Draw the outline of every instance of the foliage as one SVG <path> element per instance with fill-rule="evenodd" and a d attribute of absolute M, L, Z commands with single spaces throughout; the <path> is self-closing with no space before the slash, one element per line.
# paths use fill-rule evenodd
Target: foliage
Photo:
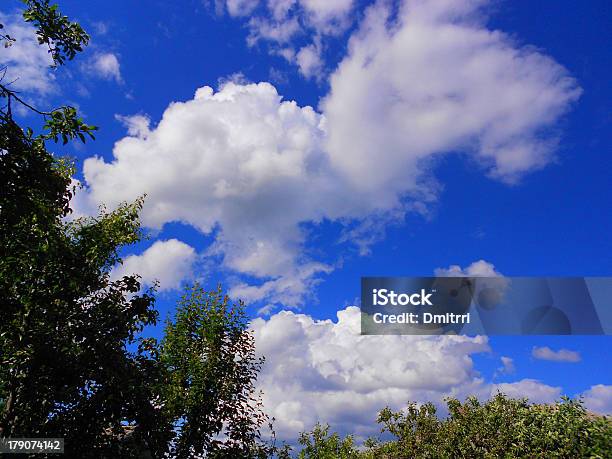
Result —
<path fill-rule="evenodd" d="M 7 103 L 0 111 L 0 180 L 4 185 L 0 197 L 0 411 L 0 437 L 64 437 L 68 455 L 76 457 L 162 457 L 170 452 L 180 458 L 204 453 L 207 457 L 268 457 L 276 448 L 260 441 L 260 428 L 267 419 L 253 385 L 264 360 L 255 358 L 254 338 L 248 329 L 243 303 L 232 304 L 220 289 L 210 293 L 195 285 L 178 305 L 175 322 L 168 322 L 163 342 L 139 337 L 145 326 L 157 323 L 151 290 L 142 293 L 137 275 L 111 281 L 110 270 L 120 261 L 119 249 L 141 238 L 139 215 L 143 201 L 123 205 L 112 212 L 101 211 L 98 217 L 67 221 L 74 189 L 70 184 L 74 170 L 71 163 L 48 152 L 45 142 L 92 138 L 96 127 L 85 124 L 74 108 L 66 106 L 46 112 L 36 109 L 10 87 L 0 84 L 0 95 Z M 90 39 L 78 24 L 71 22 L 47 1 L 25 0 L 24 20 L 35 25 L 40 44 L 47 45 L 56 67 L 73 58 Z M 45 119 L 43 131 L 36 136 L 32 129 L 19 126 L 12 116 L 12 105 L 17 103 Z M 0 40 L 10 47 L 15 39 L 3 31 Z"/>
<path fill-rule="evenodd" d="M 78 457 L 113 457 L 130 454 L 117 437 L 127 423 L 138 426 L 133 435 L 151 451 L 159 449 L 167 435 L 157 422 L 161 414 L 151 402 L 156 363 L 142 349 L 130 351 L 139 341 L 137 335 L 157 318 L 151 291 L 142 293 L 136 275 L 110 281 L 110 268 L 120 260 L 118 254 L 121 247 L 140 240 L 139 212 L 143 200 L 121 206 L 113 212 L 102 212 L 95 218 L 66 221 L 73 192 L 71 177 L 74 171 L 70 162 L 54 156 L 47 150 L 45 142 L 50 139 L 67 141 L 75 136 L 83 140 L 96 128 L 84 124 L 74 109 L 66 106 L 51 112 L 38 111 L 7 86 L 0 86 L 0 94 L 7 102 L 0 112 L 0 252 L 0 437 L 64 437 L 68 454 Z M 87 37 L 78 24 L 71 23 L 49 2 L 26 1 L 25 19 L 36 26 L 40 43 L 48 45 L 56 66 L 72 58 L 87 42 Z M 11 103 L 17 103 L 46 118 L 45 131 L 37 136 L 31 129 L 19 126 L 12 116 Z M 8 32 L 1 36 L 7 44 L 14 41 Z"/>
<path fill-rule="evenodd" d="M 48 0 L 22 0 L 26 7 L 23 13 L 23 16 L 26 22 L 33 23 L 36 29 L 39 44 L 45 44 L 48 48 L 55 65 L 63 65 L 67 59 L 71 60 L 89 43 L 89 37 L 78 23 L 70 22 L 66 16 L 62 15 L 56 4 L 50 4 Z"/>
<path fill-rule="evenodd" d="M 353 443 L 353 438 L 349 435 L 342 440 L 337 433 L 329 434 L 329 425 L 322 425 L 317 423 L 311 432 L 300 434 L 299 443 L 303 447 L 298 456 L 301 459 L 358 459 L 360 456 L 359 452 L 355 447 Z"/>
<path fill-rule="evenodd" d="M 260 440 L 260 427 L 268 420 L 262 410 L 261 399 L 255 392 L 254 384 L 264 358 L 256 358 L 254 338 L 249 329 L 242 302 L 232 303 L 219 287 L 216 291 L 207 292 L 197 284 L 185 294 L 178 305 L 175 320 L 167 323 L 164 338 L 160 346 L 160 358 L 168 374 L 162 390 L 165 409 L 176 426 L 176 437 L 173 443 L 173 454 L 180 458 L 206 452 L 208 457 L 255 457 L 266 454 Z"/>
<path fill-rule="evenodd" d="M 57 142 L 61 137 L 63 144 L 78 137 L 84 144 L 86 134 L 91 140 L 95 139 L 93 131 L 97 130 L 97 127 L 85 124 L 82 118 L 77 115 L 76 108 L 65 106 L 48 113 L 44 127 L 47 131 L 43 136 L 44 139 L 51 139 Z"/>
<path fill-rule="evenodd" d="M 0 128 L 0 180 L 3 184 L 0 200 L 0 350 L 0 435 L 5 436 L 64 437 L 75 453 L 82 447 L 81 454 L 113 450 L 111 439 L 105 432 L 121 429 L 121 422 L 147 422 L 155 416 L 147 389 L 146 359 L 127 350 L 144 326 L 155 323 L 157 316 L 150 293 L 138 294 L 141 286 L 134 275 L 110 281 L 109 270 L 119 260 L 118 251 L 121 246 L 137 241 L 140 237 L 138 215 L 142 201 L 120 207 L 113 212 L 100 214 L 97 218 L 81 219 L 68 223 L 62 219 L 69 213 L 72 168 L 69 163 L 57 159 L 46 150 L 43 139 L 30 137 L 10 119 L 3 118 Z"/>
<path fill-rule="evenodd" d="M 315 459 L 325 459 L 333 457 L 357 457 L 363 459 L 454 458 L 583 458 L 612 458 L 612 423 L 610 419 L 587 412 L 580 401 L 566 398 L 552 405 L 531 404 L 525 399 L 514 399 L 498 394 L 483 404 L 472 396 L 463 403 L 453 398 L 447 401 L 449 414 L 445 419 L 440 419 L 433 404 L 428 403 L 418 406 L 412 402 L 403 410 L 395 412 L 386 407 L 379 413 L 378 421 L 382 426 L 381 432 L 394 438 L 391 442 L 370 439 L 365 442 L 365 448 L 358 451 L 353 448 L 349 437 L 341 442 L 337 434 L 329 435 L 328 430 L 317 425 L 311 434 L 301 434 L 300 443 L 305 447 L 300 454 L 300 458 Z M 347 445 L 341 454 L 340 445 Z"/>
<path fill-rule="evenodd" d="M 78 23 L 69 21 L 67 17 L 61 14 L 56 4 L 50 4 L 48 0 L 23 0 L 25 7 L 23 14 L 24 21 L 34 24 L 39 44 L 48 46 L 53 62 L 52 68 L 63 65 L 67 60 L 71 60 L 89 43 L 89 36 Z M 96 126 L 86 124 L 78 115 L 75 108 L 68 106 L 62 106 L 49 111 L 43 111 L 34 107 L 24 100 L 13 87 L 9 84 L 0 84 L 0 99 L 6 99 L 6 105 L 0 109 L 1 123 L 7 123 L 13 120 L 12 111 L 15 103 L 43 117 L 45 121 L 44 126 L 44 132 L 37 137 L 43 140 L 53 140 L 57 142 L 61 139 L 64 144 L 73 139 L 78 138 L 84 143 L 87 137 L 94 139 L 93 132 L 97 130 Z M 0 23 L 0 42 L 4 42 L 4 48 L 12 46 L 16 39 L 4 30 L 4 25 Z M 25 131 L 28 138 L 33 138 L 33 132 L 28 127 Z"/>

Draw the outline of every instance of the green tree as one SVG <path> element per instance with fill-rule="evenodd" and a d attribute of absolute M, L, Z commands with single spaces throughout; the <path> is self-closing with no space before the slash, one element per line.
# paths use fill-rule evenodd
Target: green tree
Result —
<path fill-rule="evenodd" d="M 454 398 L 447 401 L 449 416 L 440 420 L 432 403 L 418 406 L 411 403 L 406 410 L 395 412 L 387 408 L 380 412 L 378 419 L 383 431 L 391 434 L 396 440 L 382 443 L 372 441 L 366 457 L 397 459 L 410 458 L 515 458 L 519 457 L 532 458 L 612 458 L 612 423 L 608 418 L 591 414 L 583 406 L 581 401 L 565 398 L 552 405 L 531 404 L 525 399 L 511 399 L 502 394 L 498 394 L 483 404 L 474 397 L 468 398 L 464 404 Z"/>
<path fill-rule="evenodd" d="M 145 326 L 157 323 L 151 290 L 142 294 L 137 276 L 127 276 L 111 282 L 109 270 L 120 261 L 119 248 L 141 239 L 139 215 L 143 200 L 121 206 L 113 212 L 102 211 L 98 217 L 65 221 L 70 211 L 72 164 L 49 153 L 45 142 L 92 138 L 95 127 L 85 124 L 74 108 L 66 106 L 45 113 L 26 102 L 12 87 L 0 84 L 0 96 L 7 102 L 0 112 L 0 253 L 0 437 L 65 437 L 67 453 L 76 457 L 133 457 L 139 454 L 160 457 L 170 451 L 182 458 L 205 452 L 208 457 L 264 457 L 269 451 L 259 441 L 259 427 L 267 420 L 254 393 L 254 382 L 263 360 L 255 358 L 253 337 L 248 331 L 242 303 L 231 305 L 220 289 L 210 294 L 195 286 L 179 305 L 175 322 L 168 323 L 165 337 L 159 347 L 155 340 L 138 337 Z M 24 20 L 35 24 L 40 44 L 47 46 L 56 67 L 75 57 L 89 39 L 81 27 L 61 14 L 56 5 L 33 0 L 25 2 Z M 20 127 L 13 118 L 12 107 L 18 103 L 45 118 L 43 131 L 35 135 L 33 129 Z M 5 45 L 11 46 L 14 40 L 2 26 Z"/>
<path fill-rule="evenodd" d="M 140 336 L 147 325 L 155 325 L 157 318 L 152 289 L 142 293 L 137 275 L 111 281 L 110 269 L 121 261 L 118 250 L 141 239 L 139 215 L 143 201 L 122 205 L 111 213 L 104 210 L 96 217 L 67 221 L 74 190 L 70 183 L 74 170 L 70 161 L 54 156 L 47 148 L 47 143 L 92 138 L 96 127 L 85 124 L 73 107 L 65 106 L 45 112 L 29 104 L 13 87 L 0 81 L 0 96 L 6 102 L 0 110 L 0 256 L 0 437 L 64 437 L 67 454 L 72 457 L 162 457 L 169 453 L 178 457 L 268 457 L 277 449 L 260 441 L 260 428 L 267 420 L 253 385 L 264 360 L 255 357 L 254 341 L 241 303 L 233 304 L 221 291 L 207 292 L 195 285 L 178 305 L 175 322 L 168 322 L 162 343 Z M 81 27 L 61 14 L 57 6 L 46 1 L 26 0 L 23 18 L 35 26 L 39 43 L 48 47 L 55 68 L 74 58 L 90 40 Z M 12 115 L 16 103 L 45 119 L 40 133 L 19 125 Z M 15 40 L 1 24 L 0 41 L 11 47 Z"/>
<path fill-rule="evenodd" d="M 449 415 L 442 419 L 437 415 L 435 406 L 430 403 L 419 405 L 411 402 L 404 410 L 396 411 L 386 408 L 379 413 L 378 420 L 385 438 L 392 436 L 392 440 L 368 439 L 361 448 L 355 448 L 351 435 L 342 439 L 338 434 L 329 432 L 329 426 L 317 424 L 312 432 L 302 433 L 298 439 L 302 449 L 299 453 L 299 459 L 320 459 L 343 458 L 378 459 L 531 458 L 612 458 L 612 423 L 609 418 L 590 413 L 584 408 L 581 400 L 573 400 L 565 397 L 555 404 L 531 404 L 525 399 L 514 399 L 498 394 L 482 404 L 474 397 L 470 397 L 463 403 L 455 399 L 447 400 Z"/>
<path fill-rule="evenodd" d="M 342 438 L 336 433 L 329 434 L 330 426 L 317 423 L 311 432 L 305 432 L 299 435 L 299 444 L 303 447 L 298 455 L 298 459 L 358 459 L 361 455 L 354 445 L 353 438 L 349 436 Z"/>
<path fill-rule="evenodd" d="M 67 60 L 71 60 L 89 43 L 89 37 L 79 24 L 71 21 L 60 12 L 56 4 L 50 4 L 48 0 L 23 0 L 25 7 L 23 14 L 24 21 L 34 24 L 39 44 L 47 46 L 53 63 L 54 68 L 63 65 Z M 85 124 L 72 106 L 62 106 L 49 111 L 42 111 L 34 107 L 24 100 L 11 85 L 0 82 L 0 99 L 6 99 L 6 105 L 0 109 L 0 122 L 4 124 L 14 124 L 12 113 L 13 105 L 17 103 L 33 112 L 43 116 L 45 121 L 44 132 L 37 136 L 37 140 L 46 140 L 53 139 L 56 143 L 60 138 L 65 145 L 70 139 L 78 138 L 85 143 L 86 137 L 94 138 L 93 132 L 98 128 Z M 15 40 L 5 28 L 3 24 L 0 24 L 0 43 L 3 42 L 5 48 L 12 46 Z M 24 131 L 28 138 L 32 139 L 33 133 L 29 128 Z"/>
<path fill-rule="evenodd" d="M 137 276 L 127 276 L 115 281 L 110 280 L 110 269 L 120 260 L 118 253 L 122 246 L 136 242 L 141 236 L 138 214 L 143 201 L 123 205 L 113 212 L 102 211 L 96 218 L 84 218 L 69 222 L 64 219 L 70 212 L 69 203 L 74 191 L 71 182 L 73 167 L 69 161 L 55 156 L 47 150 L 46 142 L 91 137 L 96 128 L 85 124 L 74 108 L 66 106 L 46 112 L 37 109 L 25 101 L 12 86 L 0 84 L 0 96 L 5 102 L 0 111 L 0 310 L 0 437 L 65 437 L 67 453 L 77 457 L 105 457 L 130 456 L 129 446 L 118 440 L 128 424 L 136 426 L 132 436 L 153 453 L 165 448 L 170 435 L 168 423 L 158 422 L 162 413 L 154 404 L 153 384 L 158 366 L 142 345 L 135 351 L 139 341 L 138 334 L 145 326 L 155 323 L 157 316 L 150 291 L 142 294 Z M 72 23 L 47 1 L 25 1 L 24 19 L 35 24 L 40 44 L 47 45 L 55 66 L 63 65 L 87 44 L 88 37 L 78 24 Z M 45 118 L 44 129 L 39 133 L 20 126 L 12 116 L 16 103 Z M 15 42 L 9 31 L 2 27 L 1 41 L 10 46 Z"/>
<path fill-rule="evenodd" d="M 159 352 L 166 376 L 160 389 L 165 411 L 172 420 L 176 434 L 171 447 L 173 455 L 180 458 L 206 453 L 206 457 L 234 458 L 267 457 L 271 450 L 261 442 L 260 429 L 268 420 L 262 409 L 261 399 L 255 390 L 256 379 L 264 360 L 256 357 L 254 337 L 250 330 L 242 302 L 232 303 L 219 286 L 217 290 L 208 292 L 197 284 L 185 294 L 179 303 L 174 321 L 168 321 Z"/>

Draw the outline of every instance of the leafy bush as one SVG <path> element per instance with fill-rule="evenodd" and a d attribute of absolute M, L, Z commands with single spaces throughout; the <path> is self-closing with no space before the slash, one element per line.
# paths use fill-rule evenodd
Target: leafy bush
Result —
<path fill-rule="evenodd" d="M 381 432 L 392 435 L 393 440 L 383 442 L 376 439 L 368 439 L 361 451 L 354 447 L 351 436 L 341 440 L 336 433 L 330 435 L 328 427 L 316 426 L 312 432 L 301 434 L 300 442 L 304 447 L 299 457 L 306 459 L 351 458 L 376 459 L 441 458 L 607 458 L 612 457 L 612 422 L 609 418 L 592 414 L 587 411 L 580 400 L 573 400 L 566 397 L 553 405 L 531 404 L 525 399 L 511 399 L 499 393 L 483 404 L 474 397 L 470 397 L 463 403 L 456 399 L 447 399 L 449 415 L 445 418 L 439 419 L 434 404 L 428 403 L 418 406 L 411 402 L 405 410 L 395 412 L 386 407 L 379 413 L 378 421 L 382 426 Z"/>

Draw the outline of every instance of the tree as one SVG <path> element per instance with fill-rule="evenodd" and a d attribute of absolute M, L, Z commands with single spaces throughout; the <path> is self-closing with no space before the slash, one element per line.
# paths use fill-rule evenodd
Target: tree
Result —
<path fill-rule="evenodd" d="M 208 292 L 197 284 L 183 296 L 178 305 L 175 319 L 167 323 L 164 337 L 159 348 L 160 359 L 166 372 L 166 377 L 161 388 L 161 397 L 164 401 L 164 409 L 172 420 L 176 434 L 171 447 L 173 455 L 180 458 L 207 453 L 205 457 L 234 458 L 265 457 L 271 452 L 260 440 L 260 429 L 268 419 L 262 409 L 261 397 L 256 393 L 254 384 L 264 360 L 255 356 L 255 344 L 252 332 L 248 330 L 248 323 L 242 302 L 232 303 L 219 286 L 217 290 Z"/>
<path fill-rule="evenodd" d="M 33 107 L 9 85 L 0 84 L 0 96 L 6 102 L 0 110 L 0 309 L 0 437 L 64 437 L 68 454 L 79 457 L 114 457 L 131 454 L 116 437 L 126 423 L 137 426 L 134 436 L 154 452 L 166 446 L 169 433 L 167 422 L 156 425 L 162 413 L 154 404 L 151 390 L 156 364 L 141 345 L 138 351 L 128 350 L 139 343 L 138 333 L 157 319 L 151 290 L 142 294 L 137 276 L 127 276 L 115 281 L 110 280 L 110 269 L 121 260 L 117 253 L 122 246 L 136 242 L 141 236 L 138 214 L 143 200 L 123 205 L 113 212 L 102 211 L 97 217 L 65 221 L 74 190 L 71 186 L 72 166 L 69 161 L 56 157 L 47 150 L 46 142 L 92 138 L 96 127 L 85 124 L 74 108 L 66 106 L 46 112 Z M 56 67 L 72 59 L 87 43 L 88 37 L 78 24 L 72 23 L 47 1 L 27 0 L 23 18 L 35 25 L 40 43 L 47 46 Z M 31 128 L 22 128 L 13 117 L 13 108 L 16 103 L 45 118 L 44 130 L 36 135 Z M 1 39 L 9 47 L 15 41 L 4 27 Z"/>
<path fill-rule="evenodd" d="M 303 447 L 298 456 L 301 459 L 358 459 L 361 455 L 355 447 L 351 435 L 341 439 L 337 433 L 329 434 L 330 426 L 317 423 L 311 432 L 305 432 L 300 434 L 299 439 L 299 444 Z"/>
<path fill-rule="evenodd" d="M 142 238 L 139 217 L 143 199 L 109 212 L 102 209 L 97 217 L 67 221 L 74 189 L 70 184 L 74 169 L 69 160 L 57 157 L 47 150 L 47 142 L 93 139 L 96 127 L 85 124 L 73 107 L 65 106 L 46 112 L 31 105 L 11 85 L 0 82 L 0 96 L 6 103 L 0 110 L 0 264 L 0 437 L 64 437 L 67 454 L 73 457 L 163 457 L 169 453 L 178 457 L 268 457 L 276 448 L 260 441 L 260 428 L 267 420 L 253 385 L 264 360 L 255 357 L 254 344 L 242 303 L 232 304 L 220 289 L 209 293 L 195 285 L 178 305 L 175 322 L 168 322 L 162 343 L 141 336 L 144 327 L 156 324 L 157 316 L 152 289 L 142 292 L 137 275 L 111 281 L 110 269 L 120 262 L 119 249 Z M 45 1 L 25 0 L 24 19 L 35 26 L 39 44 L 47 46 L 56 68 L 73 59 L 90 40 L 81 27 L 61 14 L 57 6 Z M 40 133 L 20 126 L 12 115 L 16 103 L 45 119 Z M 12 47 L 14 39 L 1 24 L 0 42 Z"/>
<path fill-rule="evenodd" d="M 97 218 L 83 218 L 68 222 L 64 219 L 70 212 L 72 166 L 68 160 L 57 158 L 46 149 L 47 141 L 93 138 L 94 126 L 86 125 L 71 106 L 44 112 L 28 104 L 12 87 L 0 84 L 0 95 L 7 102 L 0 112 L 0 182 L 4 184 L 0 197 L 0 419 L 0 435 L 4 437 L 29 436 L 65 438 L 67 453 L 81 457 L 132 457 L 143 452 L 158 458 L 172 449 L 179 457 L 190 457 L 194 452 L 245 457 L 264 454 L 257 441 L 261 424 L 265 421 L 260 401 L 253 396 L 255 378 L 262 362 L 254 357 L 254 341 L 248 330 L 242 304 L 230 305 L 219 289 L 209 295 L 197 286 L 180 303 L 175 323 L 169 323 L 162 344 L 138 336 L 145 326 L 157 323 L 152 291 L 142 292 L 136 275 L 110 281 L 110 269 L 119 262 L 118 249 L 141 239 L 139 214 L 143 201 L 123 205 L 113 212 L 102 211 Z M 34 23 L 41 44 L 47 45 L 56 67 L 75 57 L 89 39 L 83 30 L 60 13 L 56 5 L 33 0 L 25 2 L 24 20 Z M 36 136 L 31 128 L 22 129 L 13 118 L 12 107 L 17 103 L 46 118 L 43 131 Z M 0 38 L 9 46 L 15 41 L 7 30 Z"/>
<path fill-rule="evenodd" d="M 71 60 L 89 43 L 89 37 L 78 23 L 72 22 L 58 10 L 58 6 L 49 4 L 49 0 L 22 0 L 25 5 L 23 16 L 25 21 L 34 24 L 39 44 L 47 46 L 53 62 L 53 68 L 63 65 L 67 60 Z M 83 143 L 87 137 L 94 139 L 93 131 L 98 129 L 94 126 L 85 124 L 73 107 L 63 106 L 50 111 L 41 111 L 28 103 L 8 84 L 0 84 L 0 98 L 6 99 L 6 105 L 0 109 L 0 122 L 4 124 L 14 124 L 12 110 L 14 104 L 18 103 L 31 111 L 45 117 L 45 131 L 37 137 L 38 141 L 52 139 L 56 142 L 61 138 L 65 145 L 69 140 L 78 137 Z M 15 40 L 6 30 L 0 33 L 0 42 L 4 42 L 4 48 L 12 46 Z M 32 138 L 33 133 L 31 129 L 26 129 L 27 137 Z M 4 30 L 4 25 L 0 23 L 0 30 Z"/>
<path fill-rule="evenodd" d="M 525 399 L 511 399 L 500 393 L 484 403 L 479 402 L 475 397 L 470 397 L 463 403 L 455 399 L 447 400 L 449 414 L 445 419 L 438 418 L 434 404 L 428 403 L 418 406 L 414 403 L 409 404 L 405 410 L 395 412 L 386 407 L 379 413 L 378 421 L 382 426 L 382 432 L 391 435 L 395 439 L 383 442 L 371 438 L 365 442 L 366 449 L 359 454 L 362 459 L 454 458 L 496 458 L 500 457 L 517 458 L 576 458 L 580 457 L 599 458 L 609 458 L 612 450 L 612 423 L 609 418 L 589 413 L 583 406 L 581 400 L 573 400 L 565 397 L 555 404 L 531 404 Z M 308 458 L 322 459 L 329 456 L 309 454 Z M 318 443 L 328 442 L 325 435 Z"/>

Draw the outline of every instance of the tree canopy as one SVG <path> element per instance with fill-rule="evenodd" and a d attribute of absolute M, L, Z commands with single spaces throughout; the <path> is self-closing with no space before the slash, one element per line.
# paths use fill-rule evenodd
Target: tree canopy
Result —
<path fill-rule="evenodd" d="M 262 363 L 254 357 L 253 338 L 248 332 L 242 304 L 232 305 L 219 289 L 209 294 L 196 287 L 179 305 L 175 322 L 168 322 L 166 338 L 160 343 L 144 337 L 142 330 L 157 323 L 158 314 L 154 307 L 154 289 L 143 290 L 136 274 L 112 280 L 110 272 L 120 262 L 120 249 L 142 239 L 139 215 L 144 200 L 123 204 L 113 211 L 100 210 L 98 216 L 67 219 L 75 189 L 72 185 L 73 163 L 48 151 L 48 142 L 94 139 L 95 126 L 87 125 L 72 106 L 63 106 L 46 112 L 33 106 L 11 85 L 0 81 L 0 97 L 5 101 L 0 111 L 0 355 L 0 437 L 64 437 L 66 452 L 73 457 L 133 457 L 141 455 L 160 457 L 169 452 L 187 458 L 195 452 L 220 455 L 227 450 L 235 457 L 253 457 L 258 446 L 259 426 L 266 420 L 254 391 L 254 381 Z M 47 46 L 55 66 L 64 65 L 78 54 L 89 41 L 87 33 L 47 1 L 26 0 L 23 18 L 34 25 L 40 45 Z M 12 114 L 16 103 L 45 120 L 41 133 L 20 125 Z M 12 46 L 15 40 L 2 25 L 4 46 Z"/>
<path fill-rule="evenodd" d="M 421 404 L 411 403 L 404 410 L 396 411 L 386 408 L 379 413 L 378 420 L 386 440 L 370 438 L 365 442 L 364 449 L 355 447 L 352 437 L 341 438 L 335 433 L 329 433 L 329 426 L 316 425 L 312 432 L 303 434 L 300 439 L 301 446 L 300 459 L 356 459 L 497 458 L 609 458 L 612 454 L 612 422 L 609 418 L 588 412 L 580 400 L 573 400 L 565 397 L 554 404 L 534 404 L 525 399 L 513 399 L 500 393 L 483 403 L 473 396 L 462 402 L 456 399 L 447 399 L 448 417 L 441 418 L 432 403 Z"/>
<path fill-rule="evenodd" d="M 73 108 L 66 106 L 47 112 L 32 107 L 11 86 L 1 85 L 0 96 L 6 101 L 0 112 L 0 181 L 3 185 L 0 197 L 0 419 L 0 434 L 4 437 L 64 437 L 70 452 L 80 456 L 110 454 L 118 449 L 110 433 L 120 431 L 124 422 L 146 425 L 156 417 L 147 380 L 147 360 L 140 352 L 128 350 L 139 342 L 138 333 L 157 320 L 151 291 L 142 292 L 137 276 L 127 276 L 111 282 L 110 270 L 119 260 L 120 247 L 139 241 L 141 234 L 138 214 L 143 200 L 121 206 L 112 212 L 101 211 L 98 216 L 67 221 L 74 189 L 71 183 L 74 170 L 70 161 L 55 156 L 47 150 L 47 141 L 93 138 L 95 127 L 86 125 Z M 89 38 L 77 24 L 71 23 L 49 2 L 26 1 L 23 17 L 36 26 L 40 44 L 47 45 L 56 66 L 72 59 Z M 17 103 L 46 119 L 42 132 L 20 126 L 14 118 L 12 108 Z M 3 38 L 8 45 L 14 42 L 7 29 Z"/>

